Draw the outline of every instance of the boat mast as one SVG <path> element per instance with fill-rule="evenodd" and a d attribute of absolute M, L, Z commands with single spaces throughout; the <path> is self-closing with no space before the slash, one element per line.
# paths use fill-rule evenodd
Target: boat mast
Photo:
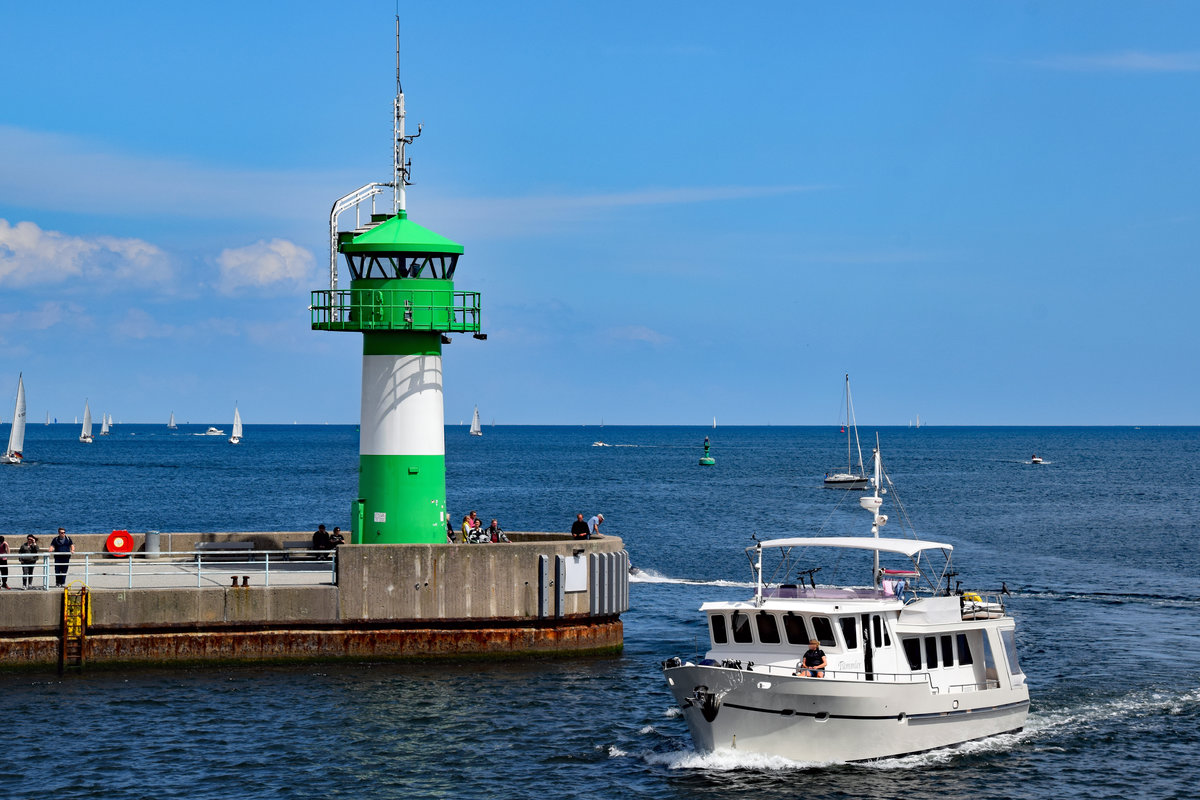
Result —
<path fill-rule="evenodd" d="M 887 491 L 881 489 L 882 475 L 881 458 L 877 433 L 875 448 L 873 452 L 873 475 L 874 491 L 873 495 L 861 497 L 859 501 L 862 508 L 871 512 L 873 516 L 871 532 L 874 538 L 879 538 L 879 530 L 887 521 L 887 516 L 879 513 L 882 503 L 881 493 Z M 877 588 L 880 584 L 880 566 L 879 551 L 875 549 L 873 563 L 873 583 Z"/>

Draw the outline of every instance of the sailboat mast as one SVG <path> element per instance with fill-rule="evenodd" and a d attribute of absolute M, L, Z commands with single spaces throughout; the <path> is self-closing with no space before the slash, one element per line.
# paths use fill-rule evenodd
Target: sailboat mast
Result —
<path fill-rule="evenodd" d="M 859 469 L 858 473 L 861 477 L 865 472 L 862 459 L 861 444 L 858 437 L 857 430 L 856 421 L 854 417 L 848 374 L 846 376 L 846 389 L 848 412 L 848 418 L 853 431 L 854 441 L 858 451 L 859 463 Z M 848 461 L 849 459 L 849 439 L 850 435 L 848 430 Z M 848 472 L 853 473 L 853 469 L 848 469 Z"/>

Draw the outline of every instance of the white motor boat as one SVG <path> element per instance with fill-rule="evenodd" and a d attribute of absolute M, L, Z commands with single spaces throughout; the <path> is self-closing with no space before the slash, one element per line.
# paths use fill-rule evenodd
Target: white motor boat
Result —
<path fill-rule="evenodd" d="M 1031 464 L 1037 465 L 1039 464 L 1043 464 L 1044 460 L 1040 457 L 1035 454 L 1031 456 Z"/>
<path fill-rule="evenodd" d="M 960 592 L 950 568 L 951 544 L 905 538 L 882 538 L 877 533 L 888 518 L 880 513 L 882 467 L 875 449 L 875 493 L 861 498 L 859 504 L 873 515 L 872 536 L 831 536 L 761 541 L 746 550 L 755 573 L 756 590 L 751 600 L 703 603 L 711 647 L 696 662 L 674 658 L 663 663 L 664 674 L 699 751 L 731 749 L 780 756 L 800 762 L 844 762 L 896 757 L 1022 730 L 1029 709 L 1029 691 L 1015 649 L 1015 624 L 999 593 Z M 860 579 L 844 585 L 817 583 L 813 577 L 819 569 L 860 570 Z M 806 673 L 803 658 L 815 638 L 826 665 Z M 769 582 L 766 576 L 780 576 L 780 583 Z"/>
<path fill-rule="evenodd" d="M 205 432 L 192 434 L 198 436 L 224 436 L 224 431 L 215 427 L 209 426 Z"/>
<path fill-rule="evenodd" d="M 92 434 L 92 420 L 89 403 L 85 400 L 85 408 L 81 431 L 79 439 L 80 443 L 92 443 L 94 438 Z"/>
<path fill-rule="evenodd" d="M 7 448 L 0 458 L 0 463 L 7 464 L 21 464 L 24 458 L 23 454 L 26 422 L 26 405 L 25 392 L 23 386 L 23 374 L 19 376 L 15 407 Z"/>
<path fill-rule="evenodd" d="M 854 415 L 848 373 L 845 378 L 846 419 L 844 430 L 847 436 L 847 468 L 846 472 L 826 473 L 824 480 L 824 485 L 829 488 L 852 489 L 866 489 L 870 485 L 863 463 L 861 447 L 858 437 L 856 422 Z M 852 444 L 857 449 L 858 457 L 858 469 L 854 470 Z"/>

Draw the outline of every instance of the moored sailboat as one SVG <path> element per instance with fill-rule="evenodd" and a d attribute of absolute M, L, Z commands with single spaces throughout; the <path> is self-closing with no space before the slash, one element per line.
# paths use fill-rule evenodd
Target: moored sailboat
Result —
<path fill-rule="evenodd" d="M 9 464 L 20 464 L 23 460 L 23 445 L 25 432 L 26 414 L 26 403 L 23 385 L 23 374 L 19 374 L 17 393 L 13 419 L 6 451 L 0 459 L 0 463 Z"/>
<path fill-rule="evenodd" d="M 824 480 L 824 485 L 831 488 L 854 489 L 865 489 L 868 485 L 868 480 L 863 463 L 861 446 L 859 442 L 850 389 L 848 372 L 845 376 L 846 417 L 844 428 L 847 437 L 847 472 L 826 473 Z M 852 444 L 857 448 L 858 458 L 858 465 L 857 472 L 854 470 Z"/>

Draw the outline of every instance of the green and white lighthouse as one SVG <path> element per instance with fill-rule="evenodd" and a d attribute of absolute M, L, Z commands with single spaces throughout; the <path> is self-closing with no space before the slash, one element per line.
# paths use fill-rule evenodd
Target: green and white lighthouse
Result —
<path fill-rule="evenodd" d="M 363 333 L 359 483 L 357 499 L 352 503 L 352 543 L 437 543 L 447 541 L 442 353 L 451 333 L 471 333 L 481 340 L 479 293 L 456 291 L 453 278 L 464 247 L 408 219 L 404 198 L 411 162 L 405 160 L 405 147 L 421 134 L 406 135 L 404 97 L 400 82 L 397 49 L 397 92 L 394 107 L 393 182 L 368 184 L 335 202 L 330 217 L 330 289 L 311 292 L 311 325 L 314 330 L 347 331 Z M 375 197 L 390 190 L 393 201 L 392 213 L 375 213 Z M 343 257 L 350 276 L 350 290 L 338 289 L 338 255 Z M 353 207 L 356 228 L 340 232 L 338 217 Z M 370 200 L 370 220 L 364 223 L 360 207 Z"/>

